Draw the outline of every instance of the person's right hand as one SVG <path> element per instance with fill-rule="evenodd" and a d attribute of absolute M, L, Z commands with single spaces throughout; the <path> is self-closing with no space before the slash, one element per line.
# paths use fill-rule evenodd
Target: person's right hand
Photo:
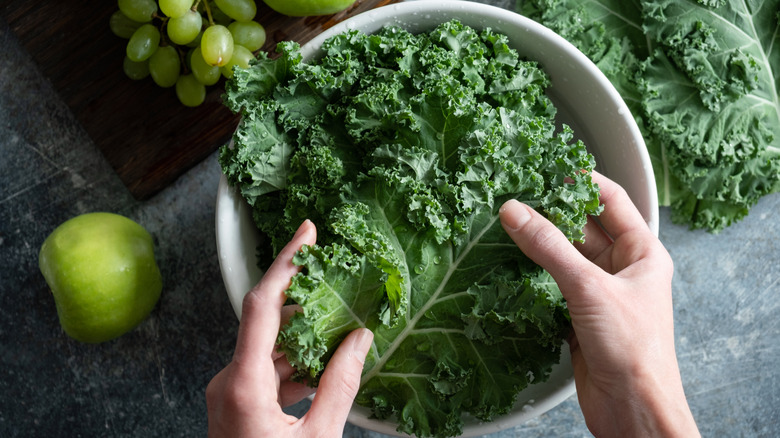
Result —
<path fill-rule="evenodd" d="M 578 397 L 588 428 L 597 436 L 673 436 L 696 437 L 699 433 L 684 394 L 675 351 L 671 286 L 673 263 L 667 251 L 650 230 L 622 187 L 595 172 L 593 178 L 600 188 L 600 199 L 604 209 L 597 222 L 592 220 L 586 225 L 586 243 L 572 245 L 554 225 L 531 208 L 512 199 L 501 207 L 500 216 L 503 227 L 523 252 L 552 275 L 566 300 L 572 321 L 573 334 L 569 342 Z"/>
<path fill-rule="evenodd" d="M 244 296 L 235 352 L 232 361 L 210 381 L 206 390 L 209 438 L 265 438 L 340 437 L 359 386 L 364 360 L 374 336 L 368 329 L 358 329 L 350 333 L 335 351 L 322 375 L 317 393 L 308 412 L 300 418 L 285 413 L 282 408 L 297 402 L 312 392 L 305 384 L 289 380 L 294 371 L 282 352 L 277 351 L 276 341 L 286 313 L 288 317 L 291 307 L 282 308 L 286 299 L 285 290 L 290 286 L 291 280 L 301 269 L 292 262 L 295 253 L 304 245 L 313 245 L 316 241 L 316 227 L 308 220 L 301 225 L 291 241 L 284 248 L 256 286 Z"/>

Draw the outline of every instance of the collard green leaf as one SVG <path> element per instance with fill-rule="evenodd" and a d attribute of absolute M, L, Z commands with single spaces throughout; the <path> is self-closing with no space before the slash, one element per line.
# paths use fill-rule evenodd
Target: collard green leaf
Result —
<path fill-rule="evenodd" d="M 551 219 L 572 240 L 582 240 L 587 216 L 599 213 L 598 190 L 589 177 L 595 161 L 567 127 L 554 125 L 555 109 L 544 92 L 550 80 L 534 63 L 520 59 L 503 36 L 488 29 L 478 32 L 453 20 L 426 34 L 413 35 L 398 28 L 386 28 L 371 36 L 352 30 L 327 41 L 322 59 L 297 65 L 254 103 L 242 106 L 243 119 L 233 149 L 223 148 L 221 163 L 230 180 L 249 198 L 258 228 L 269 235 L 275 252 L 282 248 L 302 220 L 309 218 L 319 225 L 318 245 L 303 248 L 293 261 L 302 267 L 286 294 L 302 308 L 280 332 L 279 343 L 301 379 L 315 384 L 338 343 L 353 329 L 364 326 L 374 331 L 374 342 L 368 356 L 357 402 L 370 408 L 376 417 L 396 420 L 399 431 L 422 436 L 452 436 L 460 434 L 465 414 L 486 422 L 512 409 L 518 393 L 530 384 L 547 380 L 570 326 L 564 300 L 550 276 L 519 251 L 500 225 L 497 209 L 509 198 L 521 199 Z M 242 83 L 270 83 L 276 68 L 250 68 Z M 251 169 L 284 156 L 284 160 L 255 176 Z M 278 141 L 260 141 L 265 131 Z M 282 53 L 282 63 L 298 55 Z M 281 51 L 297 49 L 287 44 Z"/>

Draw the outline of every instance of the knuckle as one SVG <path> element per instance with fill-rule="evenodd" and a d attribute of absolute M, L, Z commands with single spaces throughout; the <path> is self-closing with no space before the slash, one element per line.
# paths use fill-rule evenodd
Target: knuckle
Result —
<path fill-rule="evenodd" d="M 219 397 L 219 393 L 216 380 L 213 380 L 207 385 L 205 393 L 206 401 L 208 406 L 212 406 L 218 401 Z"/>
<path fill-rule="evenodd" d="M 228 373 L 219 380 L 213 379 L 206 388 L 206 398 L 207 404 L 214 406 L 221 406 L 224 408 L 240 410 L 257 397 L 255 393 L 254 395 L 249 387 L 240 383 L 240 379 L 233 373 Z"/>
<path fill-rule="evenodd" d="M 245 312 L 257 306 L 261 300 L 259 296 L 260 295 L 256 290 L 252 290 L 246 294 L 243 298 L 242 303 L 242 312 Z"/>
<path fill-rule="evenodd" d="M 266 307 L 270 306 L 269 297 L 262 290 L 255 288 L 249 292 L 243 297 L 242 304 L 242 315 L 252 315 L 256 314 Z"/>
<path fill-rule="evenodd" d="M 527 237 L 530 249 L 541 252 L 546 253 L 555 246 L 555 242 L 553 230 L 544 223 L 539 223 L 542 221 L 534 221 L 532 220 L 527 223 L 522 231 Z"/>
<path fill-rule="evenodd" d="M 628 194 L 624 188 L 620 185 L 616 184 L 611 184 L 609 185 L 604 185 L 600 186 L 600 193 L 599 195 L 601 204 L 608 204 L 613 202 L 616 200 L 620 200 L 628 198 Z"/>
<path fill-rule="evenodd" d="M 334 377 L 336 377 L 334 390 L 338 391 L 339 397 L 350 401 L 354 399 L 359 389 L 363 363 L 356 355 L 350 352 L 347 357 L 343 358 L 338 371 Z"/>
<path fill-rule="evenodd" d="M 340 392 L 345 398 L 350 400 L 354 399 L 359 389 L 360 381 L 360 375 L 351 370 L 350 371 L 342 374 L 340 378 L 339 384 L 337 385 Z"/>

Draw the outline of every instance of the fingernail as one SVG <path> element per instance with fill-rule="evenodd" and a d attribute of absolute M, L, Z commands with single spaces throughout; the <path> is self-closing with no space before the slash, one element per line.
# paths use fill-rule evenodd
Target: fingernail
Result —
<path fill-rule="evenodd" d="M 355 338 L 354 343 L 354 350 L 356 353 L 356 357 L 360 360 L 361 364 L 365 362 L 365 358 L 368 352 L 373 340 L 373 334 L 370 330 L 365 328 L 360 328 L 362 329 L 357 329 L 358 332 Z"/>
<path fill-rule="evenodd" d="M 308 219 L 306 219 L 298 228 L 295 233 L 294 238 L 298 237 L 304 233 L 308 228 L 308 224 L 312 222 Z"/>
<path fill-rule="evenodd" d="M 518 201 L 513 199 L 504 203 L 500 209 L 499 213 L 501 222 L 505 229 L 517 230 L 524 226 L 531 218 L 531 214 L 527 207 L 523 205 Z"/>

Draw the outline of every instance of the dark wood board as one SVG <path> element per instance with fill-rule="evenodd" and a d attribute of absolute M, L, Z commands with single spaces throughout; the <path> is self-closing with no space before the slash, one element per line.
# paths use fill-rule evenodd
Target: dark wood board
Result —
<path fill-rule="evenodd" d="M 228 141 L 239 119 L 223 106 L 220 100 L 223 89 L 222 82 L 209 88 L 206 101 L 198 108 L 187 108 L 179 103 L 172 88 L 163 89 L 155 85 L 150 78 L 139 81 L 128 80 L 122 70 L 126 41 L 114 35 L 109 28 L 109 16 L 118 9 L 115 0 L 89 2 L 72 0 L 54 1 L 4 0 L 0 9 L 0 14 L 72 111 L 133 196 L 140 200 L 148 199 Z M 334 15 L 311 17 L 287 17 L 272 11 L 261 0 L 257 0 L 258 12 L 256 18 L 266 29 L 267 41 L 263 49 L 272 53 L 277 43 L 283 40 L 293 40 L 303 44 L 321 32 L 348 17 L 399 0 L 359 0 L 350 8 Z"/>

